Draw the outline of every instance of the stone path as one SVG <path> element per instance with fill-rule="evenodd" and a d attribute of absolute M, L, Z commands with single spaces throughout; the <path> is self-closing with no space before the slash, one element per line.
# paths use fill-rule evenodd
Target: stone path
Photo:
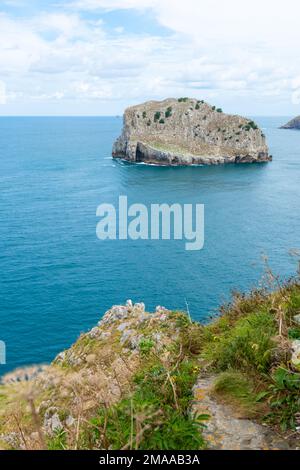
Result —
<path fill-rule="evenodd" d="M 221 450 L 287 450 L 291 449 L 290 443 L 281 436 L 278 435 L 268 427 L 260 425 L 248 419 L 240 418 L 236 415 L 231 407 L 218 402 L 210 395 L 215 377 L 200 377 L 197 382 L 194 388 L 194 399 L 193 412 L 199 414 L 207 414 L 211 416 L 203 432 L 203 435 L 208 444 L 208 449 Z"/>

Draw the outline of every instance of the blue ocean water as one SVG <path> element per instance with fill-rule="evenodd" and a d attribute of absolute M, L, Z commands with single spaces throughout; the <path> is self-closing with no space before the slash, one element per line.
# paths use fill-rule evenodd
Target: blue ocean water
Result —
<path fill-rule="evenodd" d="M 229 298 L 231 289 L 248 290 L 259 282 L 263 269 L 261 254 L 268 254 L 272 268 L 283 276 L 291 276 L 297 267 L 295 261 L 289 254 L 290 249 L 300 247 L 300 132 L 277 129 L 287 118 L 256 118 L 266 134 L 275 161 L 269 164 L 182 168 L 161 168 L 119 163 L 111 159 L 111 145 L 121 130 L 122 120 L 117 118 L 69 118 L 0 118 L 0 261 L 1 265 L 0 288 L 0 338 L 7 344 L 7 366 L 0 366 L 0 374 L 21 365 L 50 361 L 57 353 L 70 345 L 80 333 L 92 327 L 112 304 L 123 303 L 130 297 L 135 301 L 144 301 L 149 311 L 159 304 L 171 308 L 184 308 L 186 298 L 193 318 L 205 321 L 221 302 Z M 96 237 L 96 208 L 101 202 L 116 203 L 120 194 L 128 196 L 129 203 L 205 203 L 205 248 L 198 252 L 187 252 L 182 241 L 99 241 Z"/>

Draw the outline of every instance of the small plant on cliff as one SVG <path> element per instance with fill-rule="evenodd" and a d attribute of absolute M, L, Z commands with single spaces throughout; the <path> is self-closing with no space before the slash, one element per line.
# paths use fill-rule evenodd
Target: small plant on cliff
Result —
<path fill-rule="evenodd" d="M 178 102 L 187 102 L 189 98 L 187 97 L 182 97 L 178 99 Z"/>
<path fill-rule="evenodd" d="M 254 129 L 252 130 L 257 130 L 258 128 L 258 127 L 254 121 L 250 121 L 249 124 L 250 128 Z"/>
<path fill-rule="evenodd" d="M 144 339 L 140 341 L 139 347 L 140 351 L 143 356 L 144 356 L 148 355 L 154 346 L 154 342 L 150 339 Z"/>
<path fill-rule="evenodd" d="M 274 423 L 279 422 L 282 430 L 286 430 L 289 428 L 294 428 L 298 424 L 300 409 L 300 374 L 294 373 L 280 366 L 274 373 L 272 377 L 273 382 L 270 386 L 269 400 L 271 408 L 271 411 L 267 417 L 267 421 Z"/>
<path fill-rule="evenodd" d="M 145 111 L 143 111 L 143 115 L 142 113 L 144 120 L 147 116 L 147 112 Z"/>
<path fill-rule="evenodd" d="M 157 111 L 154 116 L 154 122 L 158 122 L 160 120 L 161 116 L 161 112 Z"/>
<path fill-rule="evenodd" d="M 200 109 L 200 106 L 198 102 L 195 106 L 195 109 L 198 110 Z"/>
<path fill-rule="evenodd" d="M 250 129 L 257 130 L 258 128 L 258 127 L 255 123 L 254 121 L 249 121 L 248 124 L 243 127 L 244 130 L 248 131 L 252 130 Z"/>
<path fill-rule="evenodd" d="M 47 444 L 47 450 L 63 450 L 67 449 L 67 435 L 66 431 L 61 429 L 56 429 L 52 437 L 48 439 Z"/>
<path fill-rule="evenodd" d="M 222 108 L 217 108 L 216 112 L 217 111 L 219 113 L 223 113 L 223 112 Z"/>
<path fill-rule="evenodd" d="M 150 127 L 151 126 L 151 122 L 150 118 L 147 122 L 147 126 Z"/>
<path fill-rule="evenodd" d="M 172 106 L 168 107 L 165 113 L 165 117 L 168 118 L 172 116 L 172 107 L 170 107 Z"/>
<path fill-rule="evenodd" d="M 297 328 L 289 328 L 288 333 L 289 340 L 290 339 L 300 340 L 300 327 L 295 327 Z"/>
<path fill-rule="evenodd" d="M 165 124 L 165 121 L 162 117 L 159 121 L 160 124 Z"/>

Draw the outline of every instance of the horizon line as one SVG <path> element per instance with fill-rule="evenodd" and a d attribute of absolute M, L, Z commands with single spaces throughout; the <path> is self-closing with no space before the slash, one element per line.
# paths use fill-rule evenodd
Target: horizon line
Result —
<path fill-rule="evenodd" d="M 89 114 L 76 115 L 68 114 L 64 115 L 54 114 L 43 114 L 39 115 L 31 114 L 33 115 L 28 114 L 28 115 L 23 114 L 9 115 L 1 115 L 0 113 L 0 118 L 14 118 L 21 117 L 34 118 L 32 117 L 43 118 L 53 117 L 58 118 L 68 118 L 66 117 L 75 118 L 79 118 L 86 117 L 91 118 L 96 117 L 94 118 L 105 117 L 118 118 L 123 117 L 123 114 L 108 114 L 100 115 L 93 114 L 89 115 Z M 249 114 L 249 116 L 258 117 L 288 117 L 293 116 L 295 115 L 281 114 Z M 231 113 L 224 113 L 227 114 L 233 114 Z"/>

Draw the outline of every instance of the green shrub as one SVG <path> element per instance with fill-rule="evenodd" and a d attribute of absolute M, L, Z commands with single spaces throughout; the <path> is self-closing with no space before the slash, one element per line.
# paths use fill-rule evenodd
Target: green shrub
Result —
<path fill-rule="evenodd" d="M 178 99 L 178 102 L 186 102 L 190 99 L 187 97 L 182 97 Z"/>
<path fill-rule="evenodd" d="M 161 124 L 165 124 L 165 120 L 163 118 L 159 120 L 160 125 Z"/>
<path fill-rule="evenodd" d="M 156 122 L 160 120 L 161 116 L 161 112 L 157 111 L 154 116 L 154 122 Z"/>
<path fill-rule="evenodd" d="M 154 341 L 150 339 L 144 339 L 140 341 L 139 345 L 139 349 L 142 355 L 148 355 L 154 346 Z"/>
<path fill-rule="evenodd" d="M 293 339 L 297 340 L 298 338 L 300 341 L 300 327 L 295 327 L 297 328 L 289 328 L 288 333 L 288 335 L 289 339 Z"/>
<path fill-rule="evenodd" d="M 170 107 L 172 106 L 168 107 L 165 113 L 165 117 L 168 118 L 172 116 L 172 107 Z"/>
<path fill-rule="evenodd" d="M 273 382 L 270 388 L 270 392 L 269 399 L 272 412 L 266 417 L 268 421 L 274 424 L 280 423 L 281 429 L 285 431 L 289 428 L 295 429 L 297 422 L 297 415 L 300 411 L 300 374 L 292 372 L 280 366 L 274 373 L 272 377 Z"/>
<path fill-rule="evenodd" d="M 145 111 L 143 111 L 143 115 L 142 113 L 144 120 L 147 116 L 147 112 Z"/>
<path fill-rule="evenodd" d="M 250 127 L 251 128 L 254 130 L 258 129 L 258 127 L 254 121 L 250 121 L 248 124 Z"/>
<path fill-rule="evenodd" d="M 223 113 L 223 112 L 222 108 L 217 108 L 216 112 L 217 111 L 219 113 Z"/>
<path fill-rule="evenodd" d="M 242 126 L 244 130 L 248 131 L 252 130 L 250 129 L 257 130 L 258 128 L 258 127 L 255 123 L 254 121 L 249 121 L 248 124 L 247 124 L 244 126 Z"/>

